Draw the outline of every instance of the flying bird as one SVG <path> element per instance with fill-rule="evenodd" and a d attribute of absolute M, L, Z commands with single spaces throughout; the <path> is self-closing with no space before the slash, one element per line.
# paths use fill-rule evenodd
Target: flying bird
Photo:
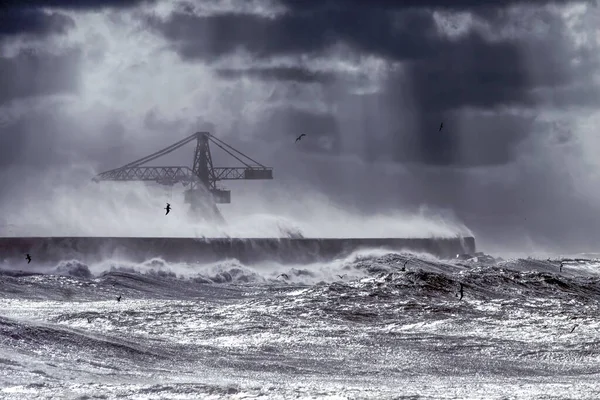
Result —
<path fill-rule="evenodd" d="M 170 203 L 167 203 L 167 206 L 165 207 L 166 213 L 165 215 L 168 215 L 171 209 Z"/>
<path fill-rule="evenodd" d="M 443 126 L 443 121 L 441 124 L 438 132 L 440 132 L 442 130 Z"/>
<path fill-rule="evenodd" d="M 31 261 L 31 258 L 29 254 L 27 254 L 26 257 L 25 257 L 28 262 L 28 265 Z"/>
<path fill-rule="evenodd" d="M 344 279 L 345 276 L 346 278 L 346 274 L 342 274 L 344 275 L 337 275 L 340 279 Z"/>
<path fill-rule="evenodd" d="M 574 333 L 573 332 L 578 325 L 579 324 L 575 324 L 570 332 L 570 333 Z"/>
<path fill-rule="evenodd" d="M 303 137 L 307 135 L 303 133 L 304 134 L 302 134 L 296 138 L 295 142 L 297 142 L 301 140 L 302 138 Z"/>
<path fill-rule="evenodd" d="M 121 297 L 123 296 L 119 295 L 116 300 L 118 301 L 116 302 L 120 302 L 121 301 Z"/>

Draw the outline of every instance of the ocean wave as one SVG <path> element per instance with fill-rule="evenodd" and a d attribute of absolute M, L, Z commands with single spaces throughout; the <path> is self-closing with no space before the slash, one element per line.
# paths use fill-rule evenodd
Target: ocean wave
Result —
<path fill-rule="evenodd" d="M 5 268 L 0 271 L 5 297 L 46 293 L 49 298 L 62 297 L 91 291 L 94 285 L 108 287 L 139 294 L 168 293 L 172 296 L 198 292 L 198 285 L 206 285 L 297 286 L 327 287 L 331 290 L 352 290 L 352 287 L 384 293 L 398 291 L 445 296 L 449 294 L 454 296 L 461 284 L 473 296 L 482 298 L 489 297 L 552 295 L 559 293 L 588 297 L 599 296 L 600 264 L 592 260 L 572 260 L 563 262 L 562 269 L 559 261 L 532 259 L 501 260 L 490 257 L 473 257 L 467 260 L 440 260 L 424 254 L 387 252 L 379 249 L 358 251 L 344 258 L 327 262 L 300 265 L 290 264 L 266 263 L 259 266 L 247 266 L 234 259 L 205 264 L 193 263 L 171 263 L 159 258 L 153 258 L 139 264 L 109 259 L 89 265 L 75 259 L 62 261 L 55 265 L 28 271 Z"/>

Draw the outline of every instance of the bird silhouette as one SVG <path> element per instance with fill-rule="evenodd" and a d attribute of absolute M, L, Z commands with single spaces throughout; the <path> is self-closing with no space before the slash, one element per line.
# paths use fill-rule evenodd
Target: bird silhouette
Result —
<path fill-rule="evenodd" d="M 574 333 L 573 332 L 578 325 L 579 324 L 575 324 L 570 332 L 570 333 Z"/>
<path fill-rule="evenodd" d="M 463 285 L 464 284 L 460 283 L 460 288 L 459 293 L 460 295 L 459 300 L 462 300 L 464 292 L 463 294 Z M 454 295 L 457 297 L 458 297 L 458 294 Z"/>
<path fill-rule="evenodd" d="M 25 257 L 28 262 L 28 265 L 31 261 L 31 258 L 29 254 L 27 254 L 26 257 Z"/>
<path fill-rule="evenodd" d="M 440 132 L 442 130 L 443 126 L 443 121 L 441 124 L 438 132 Z"/>
<path fill-rule="evenodd" d="M 121 297 L 123 296 L 119 295 L 116 300 L 118 301 L 116 302 L 120 302 L 121 301 Z"/>
<path fill-rule="evenodd" d="M 344 279 L 345 276 L 346 278 L 346 274 L 342 274 L 344 275 L 337 275 L 340 279 Z"/>
<path fill-rule="evenodd" d="M 296 138 L 295 142 L 297 142 L 301 140 L 302 138 L 303 137 L 307 135 L 303 133 L 304 134 L 302 134 Z"/>
<path fill-rule="evenodd" d="M 165 207 L 166 213 L 165 215 L 168 215 L 171 209 L 170 203 L 167 203 L 167 206 Z"/>

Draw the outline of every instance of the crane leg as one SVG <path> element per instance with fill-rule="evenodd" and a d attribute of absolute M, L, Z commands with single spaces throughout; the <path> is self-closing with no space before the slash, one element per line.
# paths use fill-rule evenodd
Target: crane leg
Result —
<path fill-rule="evenodd" d="M 213 197 L 208 191 L 195 189 L 187 191 L 185 196 L 185 200 L 190 206 L 190 210 L 192 218 L 202 220 L 209 223 L 221 225 L 227 223 L 219 210 Z"/>

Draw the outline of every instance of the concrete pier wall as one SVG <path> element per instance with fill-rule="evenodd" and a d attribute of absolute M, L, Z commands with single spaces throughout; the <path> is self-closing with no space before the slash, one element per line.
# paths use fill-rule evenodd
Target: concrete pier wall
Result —
<path fill-rule="evenodd" d="M 110 258 L 124 258 L 131 261 L 140 262 L 156 257 L 173 262 L 210 262 L 233 258 L 247 264 L 257 263 L 267 261 L 304 263 L 330 260 L 348 255 L 355 250 L 370 248 L 383 248 L 395 251 L 409 250 L 429 253 L 442 258 L 453 258 L 458 254 L 475 252 L 475 241 L 473 237 L 455 238 L 418 238 L 414 239 L 400 238 L 360 238 L 354 239 L 308 238 L 298 239 L 276 238 L 212 238 L 208 239 L 190 238 L 111 237 L 0 237 L 0 261 L 16 259 L 22 261 L 28 252 L 36 262 L 57 262 L 62 260 L 77 259 L 83 262 L 92 262 Z"/>

